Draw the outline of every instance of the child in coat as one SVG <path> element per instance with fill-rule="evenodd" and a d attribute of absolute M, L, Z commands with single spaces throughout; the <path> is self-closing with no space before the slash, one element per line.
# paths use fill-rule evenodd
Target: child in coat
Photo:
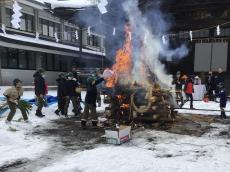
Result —
<path fill-rule="evenodd" d="M 7 89 L 3 94 L 7 99 L 7 101 L 10 111 L 10 113 L 9 113 L 7 118 L 6 123 L 10 123 L 14 116 L 15 115 L 18 103 L 18 102 L 23 94 L 22 82 L 18 79 L 14 79 L 13 84 L 13 86 L 12 87 Z M 26 112 L 27 111 L 25 111 L 21 109 L 20 108 L 24 121 L 28 122 L 28 118 Z"/>
<path fill-rule="evenodd" d="M 64 73 L 59 73 L 57 80 L 56 78 L 57 86 L 58 86 L 57 89 L 57 94 L 58 104 L 58 108 L 55 112 L 58 116 L 61 111 L 61 115 L 65 115 L 65 111 L 64 113 L 65 107 L 67 94 L 66 85 L 66 78 Z"/>
<path fill-rule="evenodd" d="M 76 92 L 76 88 L 80 87 L 79 86 L 79 84 L 74 78 L 73 73 L 68 73 L 67 77 L 66 86 L 66 96 L 67 94 L 66 101 L 64 115 L 67 116 L 68 114 L 68 109 L 70 101 L 72 102 L 73 106 L 73 111 L 75 115 L 75 116 L 79 115 L 80 103 L 81 98 L 80 96 L 79 98 L 80 94 Z"/>
<path fill-rule="evenodd" d="M 217 86 L 218 88 L 218 96 L 220 99 L 220 107 L 221 113 L 220 117 L 225 119 L 227 118 L 225 112 L 225 110 L 227 102 L 227 95 L 225 90 L 224 85 L 225 84 L 221 83 Z"/>

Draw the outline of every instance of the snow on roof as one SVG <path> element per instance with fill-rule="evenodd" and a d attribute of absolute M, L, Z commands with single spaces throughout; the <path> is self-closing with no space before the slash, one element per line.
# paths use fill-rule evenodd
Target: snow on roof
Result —
<path fill-rule="evenodd" d="M 67 0 L 63 1 L 53 0 L 34 0 L 39 2 L 42 3 L 50 3 L 51 5 L 51 7 L 52 9 L 60 7 L 73 8 L 82 8 L 87 7 L 94 6 L 97 4 L 95 3 L 91 0 Z"/>
<path fill-rule="evenodd" d="M 79 48 L 77 47 L 66 45 L 62 44 L 49 41 L 38 39 L 33 38 L 15 34 L 8 34 L 0 33 L 0 36 L 11 39 L 27 42 L 32 43 L 43 45 L 45 45 L 55 47 L 67 49 L 75 51 L 79 51 Z"/>
<path fill-rule="evenodd" d="M 75 51 L 79 51 L 79 47 L 69 46 L 71 45 L 66 45 L 59 43 L 49 41 L 38 39 L 31 37 L 24 36 L 16 34 L 8 34 L 0 33 L 0 36 L 11 39 L 21 41 L 32 43 L 38 44 L 41 45 L 45 45 L 53 47 L 61 48 Z M 106 56 L 105 55 L 105 53 L 93 50 L 83 49 L 82 48 L 82 52 L 93 54 Z"/>

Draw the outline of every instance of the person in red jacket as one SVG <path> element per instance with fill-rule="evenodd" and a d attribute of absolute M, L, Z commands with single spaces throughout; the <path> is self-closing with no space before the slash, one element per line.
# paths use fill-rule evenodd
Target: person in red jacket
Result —
<path fill-rule="evenodd" d="M 192 93 L 194 92 L 193 83 L 192 79 L 191 78 L 190 76 L 186 81 L 184 89 L 185 95 L 186 93 L 187 100 L 189 97 L 190 101 L 190 109 L 194 109 L 193 106 L 193 97 Z"/>

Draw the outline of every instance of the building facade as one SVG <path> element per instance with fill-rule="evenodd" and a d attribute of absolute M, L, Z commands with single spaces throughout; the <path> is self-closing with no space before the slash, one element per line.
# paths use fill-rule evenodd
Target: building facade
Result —
<path fill-rule="evenodd" d="M 210 71 L 217 71 L 220 66 L 225 72 L 225 82 L 228 92 L 230 89 L 230 0 L 172 0 L 171 1 L 165 0 L 161 0 L 161 9 L 164 15 L 169 15 L 171 20 L 170 37 L 170 41 L 172 48 L 177 47 L 182 44 L 184 44 L 188 47 L 189 51 L 188 55 L 183 58 L 179 60 L 175 57 L 175 60 L 169 62 L 165 62 L 167 69 L 169 73 L 174 74 L 179 70 L 183 73 L 190 75 L 206 75 Z M 140 7 L 143 11 L 147 11 L 154 7 L 154 1 L 148 0 L 139 0 Z M 218 24 L 220 29 L 220 35 L 217 34 L 217 28 Z M 190 34 L 191 30 L 193 39 L 191 41 Z"/>
<path fill-rule="evenodd" d="M 31 0 L 16 0 L 22 9 L 21 11 L 22 15 L 19 29 L 14 29 L 11 22 L 14 13 L 13 10 L 13 1 L 9 0 L 4 0 L 0 2 L 0 61 L 0 85 L 10 85 L 14 78 L 19 78 L 23 81 L 24 85 L 31 85 L 33 80 L 33 74 L 36 69 L 43 68 L 47 71 L 46 74 L 47 80 L 49 85 L 54 85 L 58 72 L 66 72 L 70 71 L 73 65 L 79 68 L 103 68 L 105 58 L 104 37 L 95 33 L 88 34 L 87 29 L 81 28 L 75 25 L 53 15 L 47 8 L 44 4 Z"/>

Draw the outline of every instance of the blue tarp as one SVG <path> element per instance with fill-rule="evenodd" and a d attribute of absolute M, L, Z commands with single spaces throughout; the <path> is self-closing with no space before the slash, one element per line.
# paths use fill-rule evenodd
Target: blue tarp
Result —
<path fill-rule="evenodd" d="M 48 106 L 56 103 L 57 101 L 57 97 L 55 96 L 47 95 L 45 98 Z M 37 105 L 36 98 L 32 99 L 24 99 L 31 104 Z"/>
<path fill-rule="evenodd" d="M 53 104 L 57 103 L 57 97 L 55 96 L 48 95 L 45 97 L 47 104 L 47 106 L 46 107 Z M 37 105 L 37 102 L 35 98 L 33 99 L 22 99 L 33 105 Z M 0 116 L 9 109 L 8 106 L 6 106 L 2 108 L 0 110 Z M 7 99 L 4 97 L 0 97 L 1 102 L 2 101 L 4 101 Z"/>

